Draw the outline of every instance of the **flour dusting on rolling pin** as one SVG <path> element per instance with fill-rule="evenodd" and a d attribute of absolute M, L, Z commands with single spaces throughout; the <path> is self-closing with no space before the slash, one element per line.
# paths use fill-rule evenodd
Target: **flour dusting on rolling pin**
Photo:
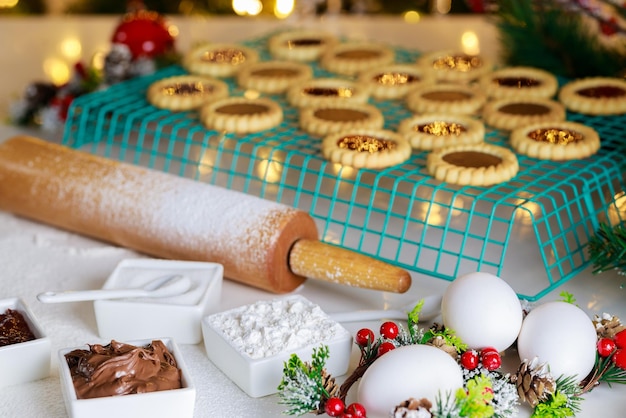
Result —
<path fill-rule="evenodd" d="M 396 292 L 405 292 L 411 285 L 410 275 L 404 270 L 358 253 L 320 242 L 314 220 L 305 212 L 279 203 L 158 171 L 111 160 L 27 136 L 17 136 L 0 143 L 0 209 L 162 258 L 215 262 L 223 265 L 226 278 L 277 293 L 293 292 L 307 277 L 361 287 Z"/>

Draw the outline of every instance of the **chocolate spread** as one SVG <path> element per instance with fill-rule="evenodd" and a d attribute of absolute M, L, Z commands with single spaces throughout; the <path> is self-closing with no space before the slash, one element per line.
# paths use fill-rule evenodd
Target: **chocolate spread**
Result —
<path fill-rule="evenodd" d="M 176 361 L 163 342 L 156 339 L 146 346 L 140 347 L 122 343 L 112 340 L 110 344 L 104 345 L 97 344 L 89 345 L 89 349 L 77 349 L 70 352 L 65 355 L 78 399 L 82 399 L 150 392 L 181 388 L 181 373 Z"/>
<path fill-rule="evenodd" d="M 5 346 L 34 340 L 36 337 L 30 329 L 25 319 L 21 313 L 12 309 L 7 309 L 4 314 L 0 314 L 0 346 Z"/>

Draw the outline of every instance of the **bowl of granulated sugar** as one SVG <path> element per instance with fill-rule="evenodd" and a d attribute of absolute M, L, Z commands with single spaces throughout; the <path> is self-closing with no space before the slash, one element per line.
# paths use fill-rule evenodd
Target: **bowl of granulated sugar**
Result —
<path fill-rule="evenodd" d="M 341 376 L 347 372 L 352 346 L 352 337 L 349 331 L 323 311 L 320 306 L 299 295 L 290 295 L 269 300 L 265 300 L 210 315 L 203 318 L 202 327 L 204 342 L 207 355 L 212 362 L 236 384 L 251 397 L 260 397 L 276 393 L 283 376 L 284 363 L 295 353 L 303 362 L 311 362 L 314 350 L 326 345 L 330 353 L 325 365 L 327 372 L 334 376 Z"/>

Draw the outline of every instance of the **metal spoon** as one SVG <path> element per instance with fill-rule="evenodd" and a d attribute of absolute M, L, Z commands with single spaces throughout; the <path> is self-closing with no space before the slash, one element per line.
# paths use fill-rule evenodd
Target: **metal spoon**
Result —
<path fill-rule="evenodd" d="M 49 291 L 36 295 L 39 301 L 45 303 L 51 303 L 70 302 L 109 299 L 146 297 L 159 298 L 177 295 L 184 293 L 190 289 L 191 285 L 191 281 L 187 276 L 181 275 L 168 275 L 152 280 L 143 286 L 138 288 L 120 289 L 105 289 L 91 290 L 69 291 Z"/>
<path fill-rule="evenodd" d="M 397 309 L 367 310 L 361 310 L 345 312 L 330 313 L 329 316 L 338 322 L 355 322 L 386 319 L 407 320 L 408 315 L 419 302 L 419 300 L 407 304 Z M 419 317 L 420 322 L 434 319 L 441 311 L 441 307 L 442 295 L 430 295 L 422 298 L 424 302 L 420 312 Z"/>

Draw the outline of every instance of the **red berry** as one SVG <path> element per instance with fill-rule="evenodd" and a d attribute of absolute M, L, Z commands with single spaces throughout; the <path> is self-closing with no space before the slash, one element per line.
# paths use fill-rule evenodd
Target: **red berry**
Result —
<path fill-rule="evenodd" d="M 333 417 L 337 417 L 341 416 L 344 412 L 345 406 L 344 402 L 338 397 L 330 397 L 326 402 L 324 409 L 327 415 Z"/>
<path fill-rule="evenodd" d="M 486 370 L 492 371 L 498 369 L 502 363 L 500 354 L 496 351 L 490 351 L 484 352 L 484 350 L 481 354 L 481 361 Z"/>
<path fill-rule="evenodd" d="M 489 347 L 485 347 L 480 350 L 481 353 L 494 352 L 498 353 L 498 350 L 496 348 L 488 346 Z"/>
<path fill-rule="evenodd" d="M 626 370 L 626 349 L 617 349 L 614 353 L 612 357 L 612 360 L 615 365 L 616 366 L 622 370 Z"/>
<path fill-rule="evenodd" d="M 356 334 L 355 339 L 356 343 L 360 346 L 366 346 L 373 343 L 375 337 L 373 332 L 371 329 L 365 328 L 361 328 Z"/>
<path fill-rule="evenodd" d="M 355 402 L 347 406 L 346 411 L 347 413 L 351 414 L 352 417 L 357 418 L 366 418 L 366 410 L 364 406 L 362 404 Z"/>
<path fill-rule="evenodd" d="M 386 341 L 379 345 L 377 353 L 379 357 L 386 353 L 396 348 L 394 344 L 392 342 Z"/>
<path fill-rule="evenodd" d="M 477 352 L 473 350 L 470 350 L 465 352 L 460 356 L 460 360 L 461 364 L 465 369 L 470 370 L 474 370 L 478 365 L 479 361 L 479 357 Z"/>
<path fill-rule="evenodd" d="M 354 418 L 356 417 L 352 414 L 347 412 L 345 412 L 339 417 L 342 418 Z"/>
<path fill-rule="evenodd" d="M 600 338 L 597 343 L 597 348 L 598 354 L 602 357 L 607 357 L 611 355 L 615 349 L 616 348 L 616 344 L 612 339 L 606 338 Z"/>
<path fill-rule="evenodd" d="M 397 336 L 399 332 L 399 328 L 398 328 L 397 324 L 391 321 L 387 321 L 382 324 L 380 328 L 380 333 L 384 338 L 391 339 L 395 339 Z"/>
<path fill-rule="evenodd" d="M 618 349 L 619 348 L 626 348 L 626 330 L 623 330 L 615 334 L 614 338 L 613 338 Z"/>

